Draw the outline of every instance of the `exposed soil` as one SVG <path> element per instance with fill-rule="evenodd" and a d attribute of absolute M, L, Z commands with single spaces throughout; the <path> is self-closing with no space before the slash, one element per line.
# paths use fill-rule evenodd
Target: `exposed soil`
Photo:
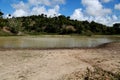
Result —
<path fill-rule="evenodd" d="M 104 45 L 99 48 L 89 49 L 64 49 L 46 50 L 6 50 L 0 51 L 0 80 L 109 80 L 113 78 L 114 78 L 117 80 L 119 80 L 120 64 L 120 43 L 110 43 Z"/>

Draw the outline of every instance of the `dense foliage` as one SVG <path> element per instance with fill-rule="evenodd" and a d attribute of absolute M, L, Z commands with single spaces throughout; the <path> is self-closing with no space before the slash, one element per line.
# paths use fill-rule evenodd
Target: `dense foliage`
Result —
<path fill-rule="evenodd" d="M 3 30 L 4 27 L 6 29 L 3 31 L 7 31 L 13 34 L 19 34 L 20 32 L 26 34 L 43 34 L 47 33 L 58 34 L 80 34 L 84 35 L 101 34 L 110 34 L 108 35 L 115 34 L 120 34 L 120 23 L 117 23 L 112 26 L 114 27 L 109 27 L 105 25 L 97 23 L 93 21 L 92 22 L 84 21 L 71 20 L 70 17 L 67 17 L 63 15 L 52 17 L 47 17 L 47 16 L 43 14 L 39 15 L 35 15 L 24 17 L 16 17 L 4 19 L 2 17 L 3 13 L 1 11 L 0 14 L 0 31 Z M 10 14 L 9 16 L 11 16 Z"/>

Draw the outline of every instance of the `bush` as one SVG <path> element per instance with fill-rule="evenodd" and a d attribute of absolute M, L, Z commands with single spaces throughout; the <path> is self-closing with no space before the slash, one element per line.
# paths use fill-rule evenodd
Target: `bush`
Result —
<path fill-rule="evenodd" d="M 88 36 L 92 36 L 94 34 L 89 30 L 85 30 L 87 31 L 82 31 L 82 34 Z"/>

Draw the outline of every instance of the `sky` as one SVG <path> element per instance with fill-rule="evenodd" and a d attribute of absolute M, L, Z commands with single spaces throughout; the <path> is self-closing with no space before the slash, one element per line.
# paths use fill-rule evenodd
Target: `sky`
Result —
<path fill-rule="evenodd" d="M 87 20 L 90 22 L 93 21 L 104 24 L 105 25 L 111 26 L 115 23 L 120 23 L 120 0 L 0 0 L 0 10 L 4 13 L 4 17 L 8 17 L 9 13 L 10 14 L 15 17 L 27 16 L 34 15 L 46 14 L 48 17 L 52 17 L 61 15 L 70 16 L 71 19 L 82 21 Z"/>

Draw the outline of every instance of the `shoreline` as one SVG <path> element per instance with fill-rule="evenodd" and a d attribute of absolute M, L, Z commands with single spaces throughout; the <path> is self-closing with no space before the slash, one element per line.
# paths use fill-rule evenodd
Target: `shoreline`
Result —
<path fill-rule="evenodd" d="M 119 80 L 120 66 L 120 42 L 115 42 L 113 43 L 107 43 L 101 46 L 94 48 L 76 49 L 52 49 L 36 50 L 30 49 L 32 50 L 27 49 L 19 50 L 21 49 L 15 50 L 16 49 L 6 50 L 0 50 L 0 80 L 71 80 L 85 80 L 86 76 L 87 77 L 93 80 L 103 78 L 101 79 L 107 80 L 105 79 L 111 80 L 114 78 Z M 89 75 L 85 74 L 88 73 Z"/>
<path fill-rule="evenodd" d="M 81 49 L 79 50 L 84 49 L 94 49 L 107 48 L 111 47 L 112 49 L 112 46 L 106 46 L 110 44 L 110 45 L 113 44 L 117 44 L 118 43 L 119 45 L 120 42 L 108 42 L 110 43 L 105 43 L 97 46 L 95 47 L 70 47 L 66 48 L 68 47 L 56 48 L 0 48 L 0 51 L 11 50 L 67 50 L 65 49 L 70 50 L 76 50 Z"/>

